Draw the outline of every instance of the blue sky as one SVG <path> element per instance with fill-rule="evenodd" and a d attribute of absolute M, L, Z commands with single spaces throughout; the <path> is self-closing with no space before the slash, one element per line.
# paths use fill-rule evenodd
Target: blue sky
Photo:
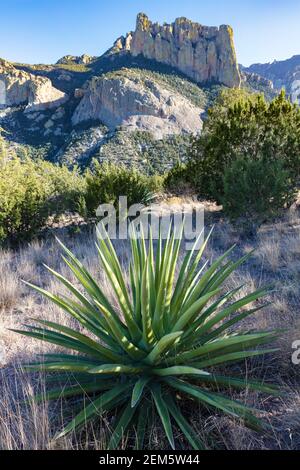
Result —
<path fill-rule="evenodd" d="M 157 0 L 0 0 L 0 57 L 13 61 L 31 63 L 53 63 L 65 54 L 79 55 L 85 53 L 92 55 L 100 55 L 109 48 L 117 37 L 135 28 L 135 15 L 141 11 L 146 12 L 153 21 L 170 22 L 179 16 L 185 16 L 206 25 L 232 24 L 235 32 L 235 40 L 239 62 L 248 65 L 254 62 L 265 62 L 284 59 L 300 53 L 300 0 Z"/>

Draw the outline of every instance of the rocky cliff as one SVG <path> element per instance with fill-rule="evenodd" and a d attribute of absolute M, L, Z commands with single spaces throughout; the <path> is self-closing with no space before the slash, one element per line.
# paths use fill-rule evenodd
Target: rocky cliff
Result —
<path fill-rule="evenodd" d="M 225 25 L 218 27 L 207 27 L 184 18 L 177 18 L 174 23 L 161 25 L 151 22 L 145 14 L 140 13 L 137 18 L 136 30 L 117 40 L 111 52 L 118 53 L 130 53 L 134 56 L 142 55 L 146 58 L 166 64 L 176 68 L 198 83 L 206 83 L 213 82 L 223 84 L 229 87 L 239 87 L 241 80 L 234 47 L 232 27 Z"/>
<path fill-rule="evenodd" d="M 83 91 L 83 97 L 74 114 L 72 120 L 74 126 L 84 121 L 99 120 L 112 130 L 120 126 L 130 131 L 146 131 L 151 133 L 154 137 L 159 139 L 168 135 L 184 133 L 198 133 L 202 128 L 201 114 L 203 110 L 178 93 L 164 87 L 153 80 L 140 78 L 128 70 L 126 72 L 106 77 L 95 77 L 91 79 Z"/>
<path fill-rule="evenodd" d="M 52 86 L 52 83 L 50 79 L 46 77 L 37 76 L 24 71 L 16 69 L 11 63 L 0 59 L 0 107 L 4 108 L 5 107 L 16 106 L 22 104 L 26 104 L 26 112 L 49 109 L 57 107 L 67 100 L 67 95 L 61 91 Z"/>

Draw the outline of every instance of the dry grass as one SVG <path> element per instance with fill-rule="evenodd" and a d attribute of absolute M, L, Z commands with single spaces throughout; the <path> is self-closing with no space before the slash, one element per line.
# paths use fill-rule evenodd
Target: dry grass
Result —
<path fill-rule="evenodd" d="M 263 417 L 271 426 L 271 434 L 262 436 L 248 430 L 229 418 L 210 414 L 205 409 L 187 406 L 186 410 L 203 440 L 209 445 L 212 439 L 218 448 L 233 449 L 300 449 L 300 402 L 299 387 L 300 367 L 292 364 L 291 360 L 293 340 L 300 339 L 300 246 L 299 217 L 295 212 L 276 224 L 263 226 L 256 237 L 246 238 L 227 222 L 221 219 L 217 222 L 213 237 L 206 254 L 207 258 L 212 259 L 228 248 L 234 243 L 238 244 L 236 257 L 255 248 L 255 253 L 249 262 L 232 276 L 227 286 L 232 288 L 245 283 L 241 296 L 259 286 L 273 284 L 274 290 L 269 297 L 274 303 L 246 323 L 248 328 L 286 328 L 279 345 L 282 350 L 271 357 L 249 361 L 240 369 L 245 373 L 275 382 L 283 388 L 284 392 L 281 398 L 268 397 L 247 392 L 234 393 L 238 399 L 261 409 Z M 51 346 L 11 333 L 8 328 L 18 328 L 31 317 L 42 317 L 75 327 L 74 321 L 21 283 L 21 279 L 38 284 L 54 292 L 62 292 L 62 286 L 48 274 L 42 264 L 47 264 L 65 275 L 70 276 L 60 258 L 60 251 L 54 239 L 49 237 L 46 241 L 35 242 L 16 252 L 0 252 L 0 449 L 105 449 L 107 435 L 113 423 L 113 417 L 105 417 L 88 430 L 58 442 L 53 441 L 54 432 L 61 427 L 66 418 L 61 409 L 68 409 L 68 403 L 58 401 L 49 405 L 45 402 L 38 405 L 29 400 L 28 404 L 23 403 L 24 398 L 32 397 L 35 390 L 44 390 L 44 380 L 42 375 L 28 376 L 18 366 L 20 362 L 48 350 Z M 94 246 L 93 235 L 83 232 L 73 237 L 65 235 L 65 241 L 101 284 L 109 297 L 114 301 L 108 285 L 100 270 Z M 147 440 L 147 445 L 153 449 L 166 448 L 166 444 L 159 426 L 154 426 Z M 117 249 L 124 266 L 128 264 L 128 247 L 126 242 L 118 242 Z M 126 438 L 121 447 L 126 449 Z M 179 433 L 177 439 L 182 440 Z"/>

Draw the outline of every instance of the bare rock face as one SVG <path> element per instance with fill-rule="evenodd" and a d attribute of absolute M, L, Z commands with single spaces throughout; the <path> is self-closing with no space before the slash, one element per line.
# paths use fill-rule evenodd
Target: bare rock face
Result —
<path fill-rule="evenodd" d="M 16 106 L 22 104 L 27 104 L 25 112 L 38 111 L 58 107 L 69 98 L 66 94 L 52 86 L 51 80 L 45 77 L 37 76 L 24 71 L 16 69 L 13 65 L 6 61 L 0 59 L 0 107 L 4 108 L 5 107 Z"/>
<path fill-rule="evenodd" d="M 136 30 L 117 40 L 112 50 L 119 53 L 129 52 L 134 56 L 142 55 L 147 58 L 175 67 L 185 74 L 199 83 L 215 82 L 231 87 L 240 87 L 241 80 L 233 39 L 233 31 L 230 26 L 210 27 L 200 25 L 185 18 L 177 18 L 174 23 L 161 25 L 151 22 L 145 14 L 140 13 L 137 18 Z"/>
<path fill-rule="evenodd" d="M 291 94 L 291 99 L 293 103 L 296 103 L 300 105 L 300 72 L 299 74 L 299 78 L 295 78 L 292 82 L 290 86 Z"/>
<path fill-rule="evenodd" d="M 73 126 L 83 121 L 94 120 L 101 120 L 109 129 L 114 129 L 119 126 L 124 127 L 130 131 L 148 131 L 157 139 L 173 134 L 186 133 L 197 133 L 201 131 L 202 127 L 201 115 L 203 110 L 192 104 L 187 98 L 164 88 L 151 80 L 145 80 L 127 77 L 100 78 L 94 77 L 88 84 L 83 97 L 72 118 Z"/>

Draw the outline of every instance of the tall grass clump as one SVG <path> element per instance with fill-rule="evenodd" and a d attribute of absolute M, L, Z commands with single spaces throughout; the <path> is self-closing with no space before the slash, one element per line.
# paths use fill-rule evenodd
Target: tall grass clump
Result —
<path fill-rule="evenodd" d="M 250 306 L 253 302 L 265 297 L 267 290 L 263 288 L 244 296 L 240 295 L 242 286 L 226 291 L 224 285 L 229 277 L 251 254 L 236 261 L 229 260 L 233 247 L 210 265 L 201 261 L 209 236 L 197 252 L 196 245 L 185 257 L 179 267 L 179 261 L 182 233 L 176 239 L 170 228 L 168 239 L 163 243 L 160 236 L 156 249 L 151 237 L 148 244 L 144 236 L 131 238 L 131 260 L 128 273 L 122 267 L 110 239 L 102 239 L 99 234 L 96 244 L 101 265 L 113 292 L 115 301 L 110 302 L 103 290 L 79 260 L 60 242 L 64 253 L 63 260 L 80 285 L 80 289 L 60 274 L 47 268 L 71 295 L 54 295 L 38 287 L 29 285 L 60 307 L 83 328 L 83 332 L 43 319 L 35 319 L 36 326 L 28 326 L 27 330 L 12 330 L 25 335 L 65 348 L 68 352 L 47 354 L 33 363 L 23 365 L 27 371 L 43 371 L 50 374 L 46 379 L 47 399 L 54 400 L 63 397 L 85 397 L 82 408 L 55 437 L 61 438 L 92 420 L 99 420 L 104 412 L 112 413 L 116 416 L 108 445 L 109 449 L 117 448 L 125 435 L 134 439 L 133 446 L 143 448 L 145 435 L 153 426 L 153 420 L 159 418 L 169 444 L 174 450 L 176 443 L 173 432 L 175 426 L 180 429 L 190 447 L 203 450 L 204 445 L 185 415 L 184 408 L 202 405 L 202 410 L 209 409 L 226 414 L 256 431 L 264 430 L 264 425 L 251 407 L 236 400 L 226 390 L 238 389 L 253 390 L 269 394 L 276 393 L 274 386 L 250 380 L 236 371 L 229 374 L 228 363 L 242 363 L 246 359 L 274 352 L 274 348 L 260 348 L 278 336 L 276 331 L 239 330 L 233 334 L 232 328 L 261 309 L 263 304 Z M 43 402 L 44 396 L 36 395 L 35 400 Z"/>

